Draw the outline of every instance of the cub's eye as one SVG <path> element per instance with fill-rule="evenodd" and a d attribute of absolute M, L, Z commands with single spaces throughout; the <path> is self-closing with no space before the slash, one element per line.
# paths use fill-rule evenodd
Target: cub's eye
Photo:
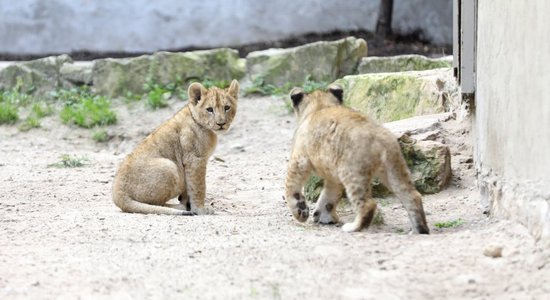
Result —
<path fill-rule="evenodd" d="M 231 110 L 230 109 L 231 107 L 227 105 L 225 106 L 224 107 L 225 111 Z"/>
<path fill-rule="evenodd" d="M 213 112 L 213 108 L 212 107 L 208 107 L 206 110 L 211 113 Z"/>

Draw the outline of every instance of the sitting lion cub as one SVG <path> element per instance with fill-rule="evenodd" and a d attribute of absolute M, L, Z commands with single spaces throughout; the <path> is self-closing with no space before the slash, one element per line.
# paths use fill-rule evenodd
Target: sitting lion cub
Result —
<path fill-rule="evenodd" d="M 301 192 L 303 185 L 313 171 L 324 179 L 324 186 L 313 214 L 315 222 L 327 224 L 339 222 L 336 208 L 344 190 L 355 207 L 356 216 L 353 222 L 344 224 L 342 228 L 347 232 L 358 231 L 369 226 L 375 214 L 376 202 L 371 196 L 371 182 L 376 175 L 399 198 L 408 213 L 414 232 L 428 234 L 429 230 L 425 218 L 421 197 L 411 181 L 409 171 L 395 136 L 388 130 L 376 124 L 365 115 L 343 106 L 343 92 L 342 87 L 332 84 L 327 92 L 316 91 L 306 95 L 301 88 L 294 88 L 290 94 L 294 110 L 298 120 L 298 126 L 294 134 L 292 151 L 287 173 L 285 198 L 293 215 L 298 221 L 305 222 L 309 216 L 309 209 Z"/>
<path fill-rule="evenodd" d="M 217 142 L 217 132 L 227 131 L 236 113 L 239 85 L 237 81 L 233 80 L 228 88 L 224 90 L 215 87 L 208 89 L 204 88 L 200 83 L 192 83 L 188 89 L 189 101 L 187 105 L 148 136 L 122 162 L 115 177 L 112 190 L 114 203 L 123 211 L 133 213 L 182 215 L 203 214 L 213 213 L 210 209 L 204 207 L 205 193 L 205 177 L 207 162 L 214 150 Z M 191 211 L 165 206 L 166 202 L 176 197 Z"/>

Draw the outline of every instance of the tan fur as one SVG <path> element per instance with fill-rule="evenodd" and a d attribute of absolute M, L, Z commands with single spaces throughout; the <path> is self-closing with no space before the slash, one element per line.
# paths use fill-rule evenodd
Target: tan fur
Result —
<path fill-rule="evenodd" d="M 229 88 L 224 90 L 214 87 L 207 90 L 199 83 L 192 83 L 188 89 L 189 103 L 171 118 L 161 125 L 134 149 L 122 162 L 115 177 L 112 190 L 114 203 L 123 211 L 133 213 L 184 215 L 213 213 L 210 209 L 204 207 L 205 191 L 205 178 L 207 162 L 214 150 L 217 142 L 217 131 L 227 131 L 236 113 L 239 84 L 234 79 Z M 166 206 L 166 201 L 179 197 L 180 202 L 191 211 Z"/>
<path fill-rule="evenodd" d="M 316 91 L 307 95 L 297 87 L 290 92 L 298 122 L 294 136 L 291 157 L 289 163 L 285 187 L 285 194 L 288 206 L 296 219 L 304 223 L 309 216 L 309 209 L 301 192 L 305 182 L 313 171 L 324 179 L 324 187 L 318 200 L 314 214 L 314 221 L 320 223 L 339 223 L 336 208 L 344 190 L 355 207 L 356 216 L 354 221 L 343 225 L 343 231 L 358 231 L 369 226 L 376 210 L 376 203 L 371 194 L 371 182 L 374 176 L 378 176 L 381 180 L 401 201 L 408 213 L 415 233 L 429 233 L 424 214 L 421 197 L 411 181 L 409 171 L 395 136 L 385 128 L 376 124 L 363 114 L 342 106 L 343 89 L 337 85 L 331 85 L 328 92 Z"/>

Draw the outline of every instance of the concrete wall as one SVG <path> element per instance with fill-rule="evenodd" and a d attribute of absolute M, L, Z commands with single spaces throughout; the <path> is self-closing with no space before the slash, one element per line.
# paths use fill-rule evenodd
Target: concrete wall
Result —
<path fill-rule="evenodd" d="M 550 57 L 550 19 L 547 15 L 550 10 L 550 1 L 544 0 L 519 1 L 511 0 L 478 0 L 476 105 L 474 126 L 475 136 L 475 159 L 484 198 L 494 214 L 518 220 L 527 226 L 536 238 L 543 239 L 550 244 Z"/>
<path fill-rule="evenodd" d="M 379 0 L 271 0 L 267 1 L 249 0 L 228 1 L 224 0 L 153 0 L 0 0 L 0 53 L 38 54 L 71 52 L 71 50 L 148 52 L 157 50 L 190 47 L 215 47 L 227 45 L 235 45 L 279 39 L 302 33 L 361 29 L 374 30 L 378 12 Z M 404 33 L 419 29 L 425 32 L 424 36 L 436 43 L 452 43 L 452 0 L 395 0 L 393 25 L 396 31 Z"/>

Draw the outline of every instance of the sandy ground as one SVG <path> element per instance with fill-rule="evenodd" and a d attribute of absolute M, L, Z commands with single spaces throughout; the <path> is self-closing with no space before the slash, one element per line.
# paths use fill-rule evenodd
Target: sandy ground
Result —
<path fill-rule="evenodd" d="M 409 235 L 410 226 L 404 210 L 392 197 L 379 201 L 386 223 L 359 233 L 346 234 L 337 226 L 318 226 L 311 223 L 299 224 L 292 219 L 282 197 L 290 140 L 295 124 L 293 115 L 285 113 L 280 100 L 269 98 L 246 98 L 241 100 L 238 116 L 231 131 L 219 137 L 218 147 L 209 164 L 207 179 L 207 203 L 216 210 L 216 215 L 187 217 L 125 214 L 111 203 L 110 187 L 117 165 L 136 143 L 182 106 L 182 102 L 172 102 L 170 107 L 152 112 L 137 104 L 132 107 L 118 105 L 119 125 L 108 127 L 112 138 L 108 144 L 97 144 L 90 139 L 91 131 L 60 125 L 56 116 L 43 120 L 43 128 L 20 133 L 15 126 L 0 126 L 0 299 L 141 299 L 145 298 L 260 299 L 550 299 L 550 265 L 548 253 L 541 250 L 523 227 L 514 223 L 487 217 L 480 206 L 470 159 L 469 135 L 463 124 L 449 124 L 445 133 L 453 152 L 453 182 L 449 188 L 438 194 L 423 197 L 432 234 L 428 236 Z M 80 168 L 52 168 L 47 165 L 57 162 L 61 154 L 85 156 L 90 164 Z M 503 246 L 503 258 L 491 258 L 483 254 L 485 247 L 493 245 Z M 434 223 L 462 219 L 464 224 L 455 228 L 436 229 Z M 352 212 L 346 206 L 338 208 L 344 221 L 352 219 Z"/>

